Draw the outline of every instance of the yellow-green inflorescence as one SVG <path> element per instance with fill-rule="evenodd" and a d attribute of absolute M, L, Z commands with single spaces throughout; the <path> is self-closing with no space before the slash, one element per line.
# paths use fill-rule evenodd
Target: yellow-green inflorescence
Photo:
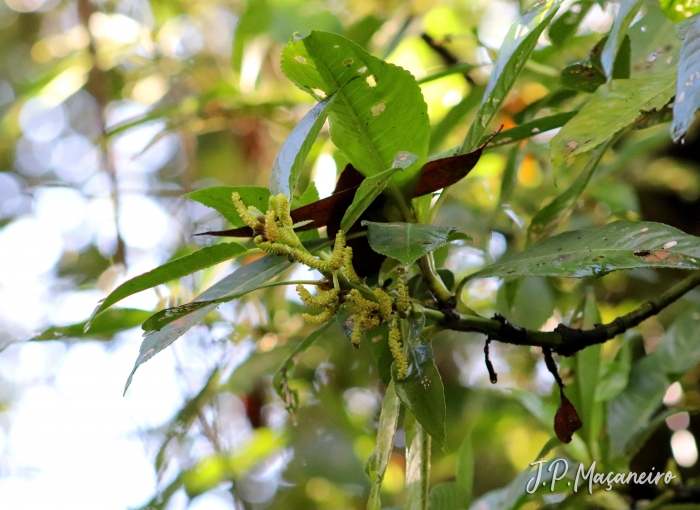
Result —
<path fill-rule="evenodd" d="M 392 298 L 381 288 L 358 290 L 361 281 L 354 269 L 352 261 L 353 255 L 352 248 L 346 246 L 344 231 L 338 231 L 332 253 L 326 260 L 314 256 L 305 249 L 294 231 L 287 197 L 283 194 L 270 197 L 267 213 L 263 213 L 253 207 L 245 207 L 239 194 L 234 192 L 232 199 L 239 216 L 256 234 L 254 241 L 258 248 L 267 253 L 286 256 L 291 260 L 320 271 L 326 278 L 323 287 L 317 285 L 317 293 L 314 297 L 302 284 L 295 287 L 304 304 L 324 309 L 317 315 L 304 313 L 303 318 L 309 323 L 320 324 L 334 318 L 343 301 L 355 317 L 351 338 L 352 344 L 358 347 L 364 330 L 375 328 L 384 322 L 389 324 L 389 346 L 398 368 L 398 379 L 404 379 L 408 370 L 408 361 L 402 347 L 401 336 Z M 403 317 L 410 306 L 405 278 L 403 273 L 399 279 L 396 309 Z M 340 291 L 340 274 L 354 287 L 349 290 Z"/>

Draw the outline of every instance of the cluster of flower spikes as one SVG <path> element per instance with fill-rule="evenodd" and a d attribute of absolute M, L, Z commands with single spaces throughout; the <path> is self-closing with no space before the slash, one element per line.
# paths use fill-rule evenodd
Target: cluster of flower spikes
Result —
<path fill-rule="evenodd" d="M 288 198 L 283 194 L 274 195 L 269 198 L 268 210 L 264 214 L 253 206 L 245 207 L 238 193 L 234 192 L 231 197 L 240 217 L 257 234 L 253 241 L 262 251 L 273 254 L 286 256 L 291 260 L 317 270 L 326 276 L 328 282 L 333 281 L 333 286 L 324 287 L 317 286 L 317 295 L 313 296 L 303 285 L 298 285 L 296 289 L 304 303 L 309 306 L 324 308 L 322 312 L 316 315 L 304 313 L 303 318 L 309 323 L 320 324 L 331 319 L 336 315 L 343 297 L 347 307 L 355 316 L 353 331 L 351 338 L 354 345 L 358 346 L 364 329 L 372 329 L 384 322 L 389 323 L 389 333 L 388 342 L 393 357 L 397 364 L 399 380 L 406 377 L 408 369 L 408 362 L 402 346 L 398 321 L 392 309 L 392 299 L 382 288 L 374 288 L 373 293 L 376 301 L 365 298 L 357 288 L 341 293 L 338 281 L 338 272 L 342 272 L 349 282 L 357 284 L 361 282 L 352 265 L 352 248 L 345 245 L 345 233 L 341 230 L 337 232 L 333 252 L 328 260 L 313 256 L 305 249 L 293 229 L 293 221 L 290 214 Z M 399 274 L 397 309 L 403 316 L 410 306 L 404 273 Z"/>

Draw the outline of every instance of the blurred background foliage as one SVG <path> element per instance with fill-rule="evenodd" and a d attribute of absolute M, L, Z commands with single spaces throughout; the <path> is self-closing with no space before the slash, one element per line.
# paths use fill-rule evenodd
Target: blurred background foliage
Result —
<path fill-rule="evenodd" d="M 491 63 L 509 26 L 528 5 L 510 1 L 204 0 L 193 2 L 170 0 L 5 0 L 0 3 L 0 344 L 0 500 L 11 508 L 128 508 L 364 508 L 369 486 L 363 467 L 372 451 L 383 390 L 370 349 L 355 351 L 335 328 L 302 355 L 291 384 L 300 394 L 301 407 L 290 417 L 271 387 L 271 376 L 297 343 L 313 330 L 300 319 L 301 304 L 293 291 L 273 287 L 224 305 L 139 372 L 125 399 L 120 392 L 141 341 L 138 325 L 153 311 L 187 302 L 237 264 L 224 264 L 126 299 L 83 336 L 82 325 L 98 301 L 125 280 L 213 241 L 192 234 L 227 227 L 215 211 L 182 197 L 185 193 L 213 185 L 266 185 L 271 165 L 285 137 L 313 103 L 284 77 L 279 68 L 281 49 L 294 33 L 315 29 L 341 33 L 376 55 L 405 68 L 420 79 L 432 126 L 431 153 L 460 144 L 489 77 Z M 446 388 L 448 452 L 434 448 L 431 484 L 454 480 L 461 444 L 473 444 L 474 498 L 506 485 L 533 460 L 552 435 L 551 420 L 537 420 L 536 407 L 553 408 L 552 381 L 537 350 L 492 344 L 491 354 L 500 382 L 492 387 L 483 360 L 483 336 L 445 332 L 434 341 L 436 360 Z M 555 177 L 548 158 L 550 131 L 518 144 L 488 150 L 468 178 L 454 186 L 436 220 L 471 235 L 473 243 L 454 243 L 436 253 L 437 261 L 460 278 L 526 242 L 526 228 L 535 213 L 573 181 L 583 165 L 577 163 Z M 700 236 L 700 152 L 692 131 L 683 146 L 670 144 L 667 123 L 629 133 L 609 152 L 564 228 L 596 227 L 617 218 L 661 221 Z M 476 280 L 464 290 L 468 305 L 484 315 L 498 311 L 528 328 L 551 328 L 572 315 L 588 290 L 596 295 L 602 320 L 607 322 L 665 290 L 679 275 L 672 271 L 637 270 L 585 281 L 528 278 L 516 288 L 495 279 Z M 579 29 L 543 38 L 504 104 L 497 121 L 508 128 L 534 118 L 574 110 L 589 97 L 562 86 L 560 70 L 585 58 L 610 27 L 619 5 L 605 2 L 569 2 L 561 12 L 582 13 Z M 697 418 L 682 410 L 665 421 L 631 462 L 633 469 L 673 470 L 687 481 L 697 476 Z M 603 357 L 611 362 L 601 399 L 610 400 L 625 387 L 631 361 L 654 348 L 676 316 L 700 301 L 698 291 L 603 347 Z M 648 2 L 629 31 L 633 78 L 676 64 L 680 44 L 672 25 L 655 2 Z M 345 158 L 332 147 L 325 127 L 307 159 L 300 189 L 314 182 L 322 197 L 330 194 Z M 668 408 L 698 409 L 700 371 L 695 366 L 669 388 L 663 401 Z M 401 506 L 405 467 L 401 430 L 382 488 L 383 501 Z M 433 76 L 453 63 L 468 63 L 463 73 Z M 619 497 L 595 504 L 623 509 L 630 502 Z M 306 271 L 296 270 L 291 279 L 309 279 Z M 654 497 L 642 489 L 631 498 Z"/>

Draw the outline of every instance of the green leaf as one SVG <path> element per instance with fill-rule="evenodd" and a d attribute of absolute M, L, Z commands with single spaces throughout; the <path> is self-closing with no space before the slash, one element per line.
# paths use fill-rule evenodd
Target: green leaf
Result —
<path fill-rule="evenodd" d="M 429 505 L 430 510 L 467 510 L 469 501 L 467 492 L 462 486 L 455 482 L 438 483 L 430 492 Z"/>
<path fill-rule="evenodd" d="M 566 67 L 560 74 L 560 81 L 564 87 L 587 93 L 595 92 L 599 87 L 608 81 L 605 75 L 600 58 L 603 48 L 609 38 L 605 37 L 595 45 L 588 57 L 583 61 L 572 64 Z M 625 36 L 616 57 L 613 69 L 612 79 L 626 79 L 630 77 L 631 44 L 628 36 Z"/>
<path fill-rule="evenodd" d="M 172 308 L 165 309 L 149 317 L 142 326 L 145 332 L 158 331 L 166 325 L 176 321 L 198 309 L 212 305 L 216 305 L 239 298 L 246 294 L 259 289 L 265 285 L 267 281 L 278 274 L 292 263 L 286 257 L 278 256 L 267 256 L 250 264 L 241 267 L 233 273 L 220 281 L 192 302 Z M 218 297 L 211 299 L 205 299 L 209 290 Z"/>
<path fill-rule="evenodd" d="M 577 29 L 594 3 L 594 1 L 586 0 L 576 2 L 564 13 L 552 22 L 548 31 L 548 36 L 551 42 L 556 46 L 560 46 L 576 34 Z"/>
<path fill-rule="evenodd" d="M 185 312 L 182 307 L 175 308 L 174 319 L 162 324 L 159 330 L 147 335 L 140 346 L 139 355 L 125 385 L 124 394 L 131 383 L 134 374 L 140 365 L 147 361 L 167 347 L 218 306 L 220 300 L 232 295 L 238 295 L 246 288 L 254 287 L 287 269 L 291 264 L 286 257 L 268 255 L 238 269 L 197 297 L 197 301 L 184 306 L 189 307 Z M 163 313 L 152 316 L 149 320 Z"/>
<path fill-rule="evenodd" d="M 404 380 L 396 380 L 396 365 L 392 366 L 392 374 L 396 387 L 396 391 L 401 401 L 423 427 L 438 443 L 444 449 L 446 448 L 445 429 L 445 416 L 446 410 L 443 384 L 439 372 L 434 362 L 432 348 L 429 343 L 420 343 L 411 350 L 411 357 L 408 374 Z"/>
<path fill-rule="evenodd" d="M 700 3 L 696 0 L 659 0 L 660 7 L 666 16 L 675 23 L 679 23 L 699 13 L 700 13 Z"/>
<path fill-rule="evenodd" d="M 541 210 L 536 213 L 528 229 L 528 244 L 534 243 L 548 236 L 563 222 L 570 216 L 577 204 L 580 196 L 588 185 L 604 154 L 616 138 L 615 136 L 595 149 L 589 157 L 588 162 L 577 178 L 570 187 Z"/>
<path fill-rule="evenodd" d="M 296 366 L 301 353 L 307 349 L 323 336 L 333 322 L 329 321 L 321 326 L 321 327 L 306 337 L 303 341 L 299 342 L 292 352 L 281 365 L 276 372 L 273 378 L 273 386 L 278 394 L 285 404 L 285 407 L 290 414 L 294 414 L 298 407 L 298 392 L 289 388 L 288 381 L 293 377 Z"/>
<path fill-rule="evenodd" d="M 334 143 L 360 172 L 367 176 L 375 175 L 391 167 L 396 153 L 404 151 L 417 155 L 420 163 L 427 155 L 429 136 L 429 124 L 426 105 L 416 80 L 408 71 L 370 55 L 355 43 L 338 35 L 313 30 L 309 36 L 291 42 L 283 49 L 282 66 L 283 73 L 298 86 L 311 94 L 318 89 L 327 95 L 336 94 L 337 98 L 331 108 L 329 119 L 331 137 Z M 420 169 L 420 164 L 415 164 L 394 177 L 394 182 L 398 185 L 410 182 Z"/>
<path fill-rule="evenodd" d="M 656 267 L 663 268 L 700 269 L 700 238 L 688 235 L 677 229 L 660 223 L 646 222 L 616 221 L 599 228 L 571 231 L 547 239 L 520 252 L 506 254 L 496 263 L 470 276 L 469 279 L 493 276 L 561 276 L 578 278 L 590 276 L 598 276 L 617 270 Z"/>
<path fill-rule="evenodd" d="M 573 156 L 593 149 L 622 129 L 632 124 L 642 112 L 662 108 L 673 96 L 676 76 L 674 68 L 657 73 L 638 78 L 615 80 L 598 88 L 589 101 L 551 140 L 551 155 L 554 166 L 558 168 L 566 157 Z"/>
<path fill-rule="evenodd" d="M 676 89 L 676 97 L 673 108 L 673 122 L 671 128 L 672 139 L 676 142 L 682 139 L 695 117 L 695 113 L 700 107 L 700 75 L 698 71 L 700 67 L 700 16 L 693 23 L 686 34 L 681 48 Z"/>
<path fill-rule="evenodd" d="M 596 387 L 595 400 L 598 402 L 606 402 L 611 400 L 621 393 L 627 386 L 629 375 L 631 368 L 631 351 L 628 344 L 623 344 L 618 351 L 614 359 L 606 362 L 602 366 L 600 372 L 600 377 Z"/>
<path fill-rule="evenodd" d="M 79 339 L 100 339 L 111 340 L 116 333 L 139 326 L 152 313 L 144 310 L 126 308 L 119 308 L 105 312 L 91 322 L 89 332 L 85 332 L 87 321 L 80 323 L 67 326 L 49 328 L 43 332 L 26 341 L 45 341 Z"/>
<path fill-rule="evenodd" d="M 538 118 L 502 132 L 495 136 L 487 147 L 496 147 L 520 141 L 563 126 L 578 113 L 574 111 L 556 114 L 550 116 Z M 488 137 L 484 137 L 482 143 L 487 141 Z"/>
<path fill-rule="evenodd" d="M 541 34 L 551 21 L 561 4 L 560 0 L 538 2 L 517 21 L 511 27 L 502 45 L 496 60 L 480 107 L 459 152 L 466 153 L 474 151 L 479 145 L 480 140 L 508 94 L 535 47 Z"/>
<path fill-rule="evenodd" d="M 368 177 L 362 181 L 354 196 L 353 201 L 346 211 L 341 221 L 341 229 L 347 232 L 361 216 L 364 212 L 372 203 L 384 190 L 391 179 L 396 173 L 408 167 L 419 159 L 412 153 L 401 152 L 396 155 L 392 168 L 375 175 Z"/>
<path fill-rule="evenodd" d="M 412 264 L 421 257 L 443 245 L 447 240 L 448 236 L 457 229 L 453 227 L 438 227 L 429 225 L 409 223 L 380 223 L 363 220 L 362 225 L 368 227 L 368 241 L 373 250 L 386 256 L 396 259 L 407 265 Z"/>
<path fill-rule="evenodd" d="M 658 425 L 657 421 L 652 419 L 656 411 L 661 407 L 663 398 L 671 382 L 675 380 L 700 362 L 700 347 L 697 341 L 697 332 L 700 325 L 700 313 L 692 309 L 679 317 L 667 332 L 664 339 L 653 352 L 635 363 L 629 375 L 629 381 L 625 390 L 608 403 L 608 429 L 612 451 L 617 454 L 630 453 L 634 437 L 645 432 L 647 428 Z"/>
<path fill-rule="evenodd" d="M 404 510 L 427 510 L 429 495 L 428 491 L 429 483 L 431 444 L 430 437 L 426 431 L 410 412 L 406 412 L 404 419 L 404 428 L 406 448 L 405 455 L 406 462 L 405 475 L 405 501 Z"/>
<path fill-rule="evenodd" d="M 613 77 L 613 72 L 615 61 L 628 29 L 644 0 L 623 0 L 620 6 L 620 9 L 614 21 L 601 55 L 601 63 L 606 76 L 611 80 Z"/>
<path fill-rule="evenodd" d="M 372 454 L 367 463 L 366 471 L 372 485 L 366 510 L 381 510 L 380 491 L 382 481 L 393 451 L 395 434 L 398 422 L 400 407 L 400 401 L 395 390 L 394 382 L 392 380 L 387 388 L 382 405 L 379 421 L 376 443 Z"/>
<path fill-rule="evenodd" d="M 463 441 L 458 452 L 458 458 L 456 472 L 456 481 L 463 490 L 465 498 L 463 502 L 468 504 L 471 500 L 474 480 L 474 474 L 475 464 L 472 431 L 470 430 Z"/>
<path fill-rule="evenodd" d="M 282 146 L 273 164 L 269 181 L 269 188 L 272 195 L 283 193 L 290 199 L 295 188 L 305 160 L 329 113 L 336 96 L 330 95 L 310 110 L 294 128 Z"/>
<path fill-rule="evenodd" d="M 98 305 L 88 321 L 86 328 L 91 328 L 90 323 L 95 317 L 114 304 L 127 297 L 142 291 L 182 277 L 203 269 L 231 259 L 247 251 L 242 245 L 232 242 L 228 242 L 205 247 L 191 254 L 169 262 L 139 276 L 132 278 L 118 287 Z"/>
<path fill-rule="evenodd" d="M 234 187 L 220 186 L 201 189 L 187 194 L 185 196 L 217 211 L 235 227 L 245 226 L 245 224 L 238 214 L 233 204 L 231 196 L 233 192 L 238 192 L 245 206 L 254 206 L 263 212 L 267 210 L 270 194 L 269 188 L 250 186 L 240 186 Z"/>

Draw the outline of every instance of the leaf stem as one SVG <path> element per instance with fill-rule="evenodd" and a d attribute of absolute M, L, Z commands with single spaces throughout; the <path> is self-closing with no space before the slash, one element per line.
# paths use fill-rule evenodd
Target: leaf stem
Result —
<path fill-rule="evenodd" d="M 633 311 L 614 320 L 607 324 L 597 325 L 593 328 L 586 330 L 571 328 L 561 323 L 554 331 L 545 332 L 526 329 L 511 323 L 498 313 L 491 319 L 478 316 L 462 314 L 453 309 L 447 314 L 437 310 L 414 306 L 428 318 L 435 321 L 444 328 L 457 331 L 482 333 L 487 335 L 493 340 L 516 345 L 547 347 L 561 355 L 570 356 L 587 347 L 604 343 L 658 313 L 700 284 L 700 272 L 695 272 L 654 299 L 649 300 Z"/>

